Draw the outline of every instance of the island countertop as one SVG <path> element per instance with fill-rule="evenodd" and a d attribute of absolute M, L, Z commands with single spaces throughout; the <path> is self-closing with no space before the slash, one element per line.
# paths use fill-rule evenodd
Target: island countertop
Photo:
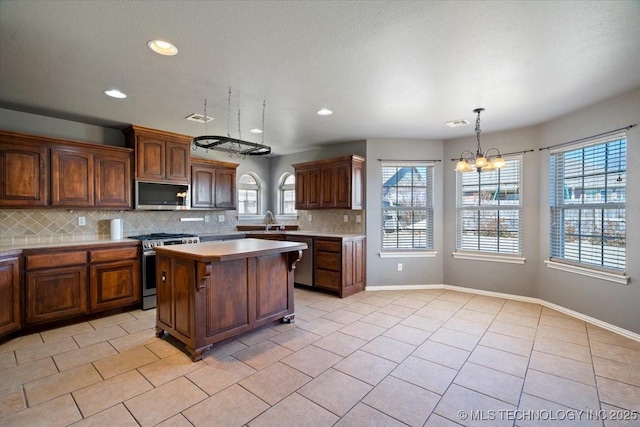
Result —
<path fill-rule="evenodd" d="M 221 262 L 238 259 L 288 252 L 303 250 L 309 248 L 305 243 L 285 241 L 278 241 L 249 238 L 236 240 L 220 241 L 183 245 L 162 246 L 154 248 L 157 253 L 192 259 L 196 261 L 207 263 L 212 262 Z"/>

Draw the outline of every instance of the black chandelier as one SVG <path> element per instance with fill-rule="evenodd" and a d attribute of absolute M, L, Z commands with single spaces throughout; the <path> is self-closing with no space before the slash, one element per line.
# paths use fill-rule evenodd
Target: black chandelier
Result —
<path fill-rule="evenodd" d="M 472 111 L 477 114 L 475 131 L 477 140 L 477 146 L 475 155 L 469 149 L 462 152 L 459 160 L 456 165 L 455 172 L 465 172 L 472 171 L 474 167 L 479 173 L 485 170 L 490 170 L 504 168 L 507 164 L 497 148 L 491 148 L 484 152 L 481 147 L 480 140 L 480 113 L 486 109 L 482 108 L 477 108 Z M 489 155 L 489 153 L 493 150 L 498 154 Z"/>
<path fill-rule="evenodd" d="M 205 130 L 205 135 L 194 137 L 192 142 L 195 146 L 194 151 L 198 147 L 227 153 L 231 157 L 236 156 L 245 159 L 247 155 L 252 156 L 270 155 L 272 149 L 268 146 L 264 145 L 264 120 L 265 116 L 266 102 L 263 100 L 262 121 L 262 136 L 261 143 L 257 143 L 241 140 L 241 124 L 240 108 L 238 108 L 238 138 L 232 138 L 230 134 L 230 111 L 232 90 L 229 87 L 228 96 L 228 123 L 227 136 L 212 135 L 208 135 L 206 122 L 207 112 L 207 103 L 206 98 L 204 104 Z"/>

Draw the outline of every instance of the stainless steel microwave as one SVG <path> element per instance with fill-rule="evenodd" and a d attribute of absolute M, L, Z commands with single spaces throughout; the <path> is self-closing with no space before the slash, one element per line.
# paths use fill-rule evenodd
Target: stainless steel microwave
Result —
<path fill-rule="evenodd" d="M 154 182 L 136 181 L 135 186 L 135 209 L 142 210 L 185 210 L 190 209 L 190 186 L 181 184 L 161 183 Z"/>

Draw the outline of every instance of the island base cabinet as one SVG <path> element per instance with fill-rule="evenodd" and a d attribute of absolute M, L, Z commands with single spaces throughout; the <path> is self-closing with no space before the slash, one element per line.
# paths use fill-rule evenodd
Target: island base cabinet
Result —
<path fill-rule="evenodd" d="M 194 361 L 200 360 L 204 352 L 214 344 L 279 320 L 292 320 L 294 311 L 293 298 L 293 266 L 302 255 L 298 251 L 286 253 L 273 254 L 219 262 L 206 263 L 168 255 L 157 254 L 157 317 L 156 334 L 160 337 L 167 333 L 185 344 L 187 351 Z"/>

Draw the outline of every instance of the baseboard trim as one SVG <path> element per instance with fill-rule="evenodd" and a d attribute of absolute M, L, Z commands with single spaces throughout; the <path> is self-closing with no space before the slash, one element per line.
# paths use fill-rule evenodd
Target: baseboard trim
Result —
<path fill-rule="evenodd" d="M 523 296 L 492 291 L 442 284 L 438 284 L 422 285 L 419 284 L 415 285 L 366 286 L 364 291 L 413 290 L 449 290 L 475 294 L 537 304 L 544 306 L 584 321 L 599 327 L 631 339 L 640 342 L 640 334 L 635 333 L 584 314 L 550 302 L 539 298 Z"/>

